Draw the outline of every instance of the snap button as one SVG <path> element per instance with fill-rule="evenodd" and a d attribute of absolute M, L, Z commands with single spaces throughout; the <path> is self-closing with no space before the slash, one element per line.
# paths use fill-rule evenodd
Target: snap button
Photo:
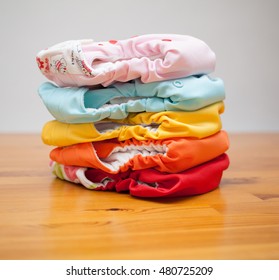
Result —
<path fill-rule="evenodd" d="M 182 88 L 183 87 L 183 83 L 181 81 L 177 80 L 175 80 L 174 82 L 173 80 L 173 85 L 177 87 L 178 88 Z"/>

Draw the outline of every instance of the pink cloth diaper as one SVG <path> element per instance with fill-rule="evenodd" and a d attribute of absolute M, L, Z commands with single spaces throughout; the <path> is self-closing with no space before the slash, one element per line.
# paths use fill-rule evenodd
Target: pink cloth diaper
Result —
<path fill-rule="evenodd" d="M 47 78 L 62 87 L 91 86 L 100 84 L 104 86 L 107 86 L 117 81 L 124 82 L 140 78 L 143 83 L 148 83 L 158 81 L 190 76 L 197 74 L 206 74 L 214 71 L 215 63 L 215 55 L 211 49 L 202 41 L 191 36 L 170 34 L 152 34 L 148 35 L 137 36 L 124 40 L 112 40 L 101 42 L 95 42 L 92 40 L 74 40 L 61 43 L 39 52 L 36 59 L 40 70 Z"/>

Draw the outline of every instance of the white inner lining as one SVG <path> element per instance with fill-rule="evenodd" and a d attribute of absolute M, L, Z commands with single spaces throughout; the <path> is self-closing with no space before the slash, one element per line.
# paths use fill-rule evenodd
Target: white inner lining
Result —
<path fill-rule="evenodd" d="M 119 107 L 119 105 L 131 103 L 132 102 L 138 100 L 146 99 L 146 97 L 115 97 L 110 100 L 105 104 L 100 107 L 100 108 L 104 108 Z"/>
<path fill-rule="evenodd" d="M 168 148 L 166 144 L 160 145 L 151 143 L 148 145 L 140 145 L 142 146 L 131 145 L 123 147 L 118 147 L 114 148 L 108 156 L 104 158 L 99 158 L 99 159 L 102 164 L 108 168 L 113 171 L 118 171 L 120 167 L 124 165 L 131 159 L 138 155 L 140 155 L 143 157 L 151 157 L 155 156 L 159 154 L 163 156 L 165 156 L 168 150 Z"/>
<path fill-rule="evenodd" d="M 121 96 L 123 97 L 115 97 L 110 100 L 107 104 L 117 104 L 128 103 L 130 101 L 145 99 L 147 98 L 145 97 L 127 97 Z"/>
<path fill-rule="evenodd" d="M 114 181 L 106 176 L 101 182 L 93 182 L 88 179 L 87 178 L 85 175 L 85 168 L 79 168 L 77 171 L 77 176 L 82 184 L 87 188 L 91 189 L 95 189 L 101 187 L 106 187 L 106 186 L 108 183 Z"/>
<path fill-rule="evenodd" d="M 144 185 L 154 188 L 158 188 L 158 183 L 157 182 L 151 183 L 143 182 L 138 180 L 137 183 L 140 185 Z"/>
<path fill-rule="evenodd" d="M 101 122 L 96 122 L 94 125 L 97 131 L 102 134 L 103 133 L 110 132 L 114 130 L 116 130 L 123 126 L 136 126 L 133 124 L 125 124 L 113 122 L 109 122 L 105 121 L 104 122 L 100 121 Z M 152 124 L 148 125 L 142 124 L 138 124 L 138 125 L 143 127 L 154 133 L 156 132 L 159 126 L 159 124 Z"/>

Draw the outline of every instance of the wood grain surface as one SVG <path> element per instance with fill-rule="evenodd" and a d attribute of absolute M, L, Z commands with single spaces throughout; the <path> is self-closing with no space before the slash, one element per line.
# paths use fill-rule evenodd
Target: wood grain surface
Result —
<path fill-rule="evenodd" d="M 48 153 L 51 148 L 43 145 L 39 135 L 1 134 L 0 142 L 0 259 L 279 259 L 279 134 L 230 134 L 231 147 L 228 153 L 231 161 L 230 168 L 225 172 L 219 188 L 207 194 L 188 198 L 166 199 L 138 199 L 126 194 L 90 191 L 80 186 L 56 179 L 50 172 L 48 166 Z"/>

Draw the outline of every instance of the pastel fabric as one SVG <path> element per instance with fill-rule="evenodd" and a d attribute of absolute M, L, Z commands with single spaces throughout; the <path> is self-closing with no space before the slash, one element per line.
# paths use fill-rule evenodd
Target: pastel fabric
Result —
<path fill-rule="evenodd" d="M 107 88 L 95 89 L 90 89 L 85 87 L 77 88 L 60 88 L 50 83 L 43 83 L 39 89 L 39 94 L 48 110 L 56 120 L 68 123 L 81 123 L 96 122 L 106 118 L 113 119 L 122 119 L 127 117 L 129 113 L 148 112 L 177 111 L 194 111 L 225 99 L 225 94 L 224 85 L 221 79 L 208 77 L 206 74 L 202 76 L 194 76 L 172 80 L 144 84 L 139 80 L 135 80 L 128 83 L 115 83 Z"/>
<path fill-rule="evenodd" d="M 189 196 L 201 194 L 211 191 L 218 187 L 222 177 L 223 171 L 227 169 L 229 165 L 229 158 L 225 153 L 211 160 L 182 172 L 173 174 L 161 172 L 152 168 L 150 169 L 138 170 L 134 171 L 130 170 L 116 174 L 110 174 L 98 169 L 70 166 L 65 166 L 52 161 L 50 165 L 54 175 L 63 180 L 66 180 L 78 184 L 80 184 L 89 189 L 100 191 L 106 191 L 129 192 L 132 196 L 141 197 L 174 197 Z"/>
<path fill-rule="evenodd" d="M 182 137 L 204 138 L 214 134 L 221 130 L 222 125 L 220 115 L 224 110 L 224 102 L 219 102 L 193 112 L 177 112 L 169 111 L 154 113 L 130 113 L 128 117 L 122 120 L 106 120 L 94 123 L 68 124 L 54 120 L 45 124 L 42 131 L 42 139 L 45 144 L 57 146 L 66 146 L 79 143 L 100 141 L 115 138 L 121 141 L 133 138 L 138 140 L 159 139 Z"/>
<path fill-rule="evenodd" d="M 37 55 L 37 62 L 40 70 L 47 78 L 63 88 L 69 86 L 74 87 L 100 85 L 107 86 L 115 82 L 125 82 L 139 78 L 144 83 L 166 80 L 189 76 L 199 74 L 207 74 L 214 71 L 215 65 L 215 55 L 208 45 L 196 38 L 184 35 L 168 34 L 150 34 L 135 37 L 123 40 L 112 40 L 101 42 L 95 42 L 92 40 L 75 40 L 63 42 L 41 51 Z"/>
<path fill-rule="evenodd" d="M 129 169 L 136 170 L 140 170 L 148 168 L 153 168 L 162 172 L 177 173 L 210 160 L 224 153 L 228 149 L 229 143 L 227 135 L 225 131 L 221 131 L 213 135 L 202 139 L 182 138 L 171 138 L 163 140 L 154 140 L 140 141 L 132 139 L 121 142 L 114 139 L 90 143 L 82 143 L 64 147 L 60 147 L 53 149 L 50 153 L 50 158 L 55 161 L 64 165 L 70 165 L 94 168 L 102 170 L 109 173 L 117 173 L 126 171 Z"/>

